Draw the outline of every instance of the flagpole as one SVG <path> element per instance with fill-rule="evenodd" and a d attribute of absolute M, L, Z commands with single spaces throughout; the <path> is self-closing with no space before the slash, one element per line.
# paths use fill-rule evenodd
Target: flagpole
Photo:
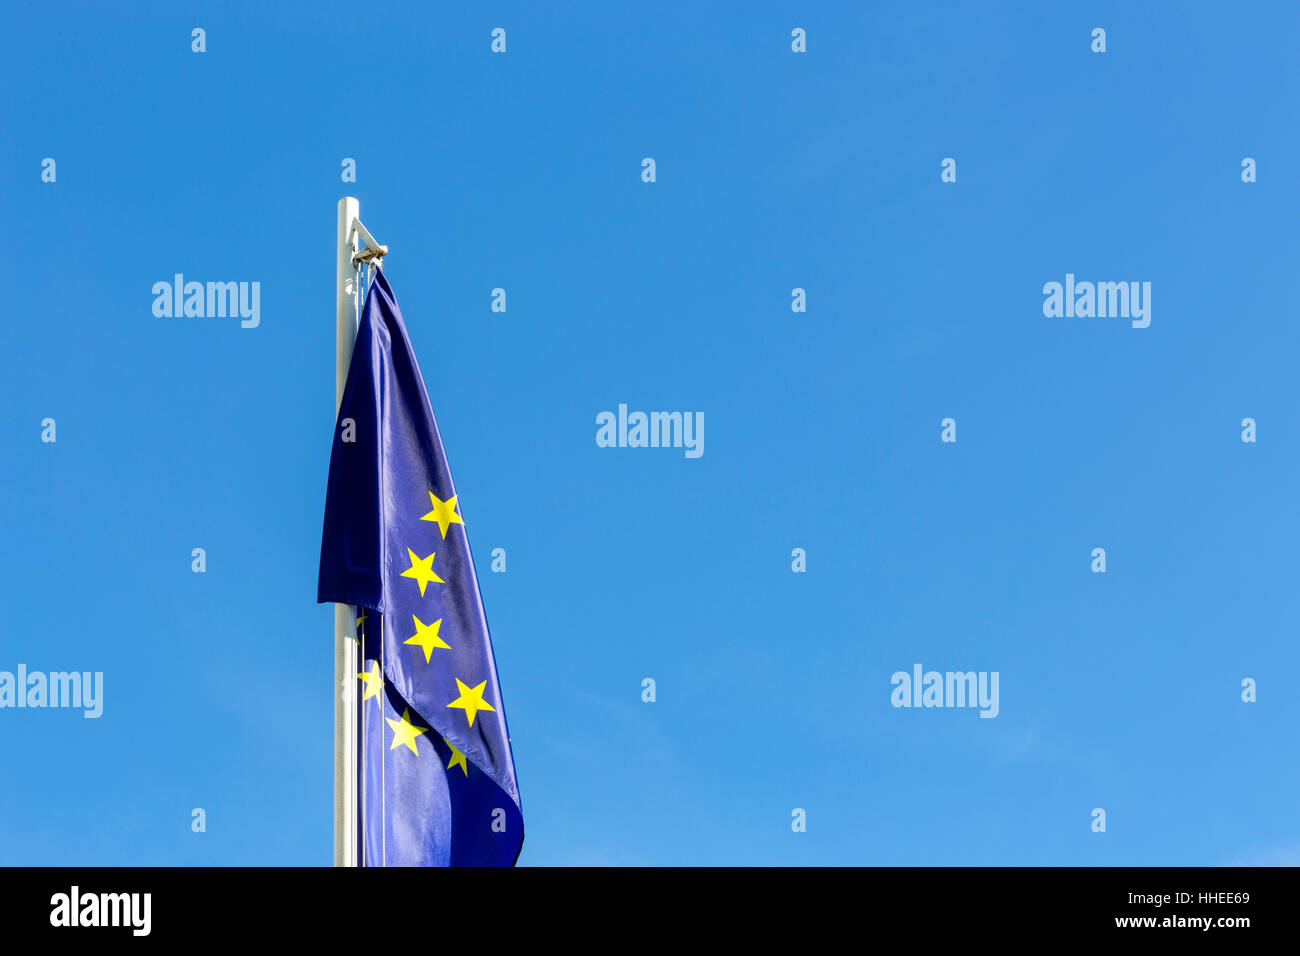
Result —
<path fill-rule="evenodd" d="M 334 629 L 334 821 L 333 860 L 335 866 L 357 866 L 357 733 L 354 702 L 358 670 L 355 613 L 350 605 L 336 603 Z M 356 262 L 355 226 L 359 224 L 359 201 L 351 196 L 338 201 L 336 293 L 336 416 L 341 402 L 355 342 L 359 311 L 359 268 Z"/>

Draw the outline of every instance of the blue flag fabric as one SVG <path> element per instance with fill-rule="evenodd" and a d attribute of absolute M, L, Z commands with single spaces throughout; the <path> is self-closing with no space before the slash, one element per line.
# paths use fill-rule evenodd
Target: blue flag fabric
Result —
<path fill-rule="evenodd" d="M 362 668 L 357 677 L 360 848 L 363 865 L 514 865 L 523 841 L 523 820 L 507 725 L 489 633 L 460 506 L 426 390 L 394 294 L 383 272 L 377 272 L 368 291 L 336 425 L 327 492 L 317 600 L 356 606 Z"/>

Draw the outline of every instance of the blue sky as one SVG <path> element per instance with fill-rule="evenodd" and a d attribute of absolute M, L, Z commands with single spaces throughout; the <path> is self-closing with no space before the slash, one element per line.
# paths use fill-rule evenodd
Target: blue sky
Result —
<path fill-rule="evenodd" d="M 356 194 L 407 320 L 455 477 L 493 634 L 528 829 L 520 864 L 1220 864 L 1300 862 L 1296 571 L 1295 262 L 1296 49 L 1300 17 L 1289 3 L 908 5 L 790 4 L 534 5 L 136 4 L 129 13 L 76 3 L 12 8 L 0 44 L 6 77 L 0 204 L 9 234 L 0 269 L 15 297 L 0 358 L 3 669 L 103 671 L 105 712 L 0 709 L 0 864 L 328 864 L 331 858 L 332 610 L 313 603 L 334 400 L 334 236 L 337 199 Z M 1000 711 L 892 708 L 890 675 L 913 667 L 1000 673 Z M 596 446 L 596 414 L 618 408 L 704 412 L 706 453 Z M 1070 273 L 1082 280 L 1151 282 L 1151 322 L 1043 316 L 1043 286 Z M 153 316 L 151 287 L 173 277 L 261 283 L 260 322 Z M 507 30 L 507 53 L 489 52 L 492 28 Z M 495 547 L 507 549 L 507 573 L 488 572 Z M 207 53 L 190 52 L 192 28 L 206 29 Z M 344 157 L 357 160 L 357 183 L 339 181 Z M 807 53 L 790 51 L 792 28 L 807 30 Z M 957 159 L 957 182 L 939 181 L 944 157 Z M 1257 160 L 1258 182 L 1242 183 L 1242 158 Z M 1090 51 L 1092 28 L 1107 30 L 1107 52 Z M 957 443 L 939 441 L 945 417 L 957 420 Z M 192 548 L 206 549 L 207 573 L 191 572 Z M 1258 442 L 1240 441 L 1244 417 L 1257 420 Z M 1089 570 L 1095 547 L 1107 549 L 1106 574 Z M 807 290 L 807 313 L 791 312 L 793 288 Z M 657 182 L 641 182 L 642 158 L 656 159 Z M 792 548 L 806 549 L 807 572 L 791 572 Z M 507 289 L 507 312 L 489 310 L 495 287 Z"/>

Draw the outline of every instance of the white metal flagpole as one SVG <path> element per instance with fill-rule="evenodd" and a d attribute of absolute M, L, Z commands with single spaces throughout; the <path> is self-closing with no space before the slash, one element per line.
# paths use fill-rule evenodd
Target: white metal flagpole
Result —
<path fill-rule="evenodd" d="M 358 667 L 355 609 L 349 605 L 335 603 L 334 635 L 335 683 L 334 718 L 334 866 L 357 866 L 357 731 L 354 705 Z M 356 337 L 359 311 L 358 287 L 359 269 L 354 259 L 356 251 L 355 226 L 359 224 L 359 201 L 351 196 L 338 201 L 336 293 L 336 417 L 342 398 Z"/>

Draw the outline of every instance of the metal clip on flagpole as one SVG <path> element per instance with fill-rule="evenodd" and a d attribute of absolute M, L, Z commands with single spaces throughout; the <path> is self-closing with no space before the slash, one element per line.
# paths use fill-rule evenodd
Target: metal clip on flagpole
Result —
<path fill-rule="evenodd" d="M 353 255 L 352 263 L 357 264 L 376 265 L 382 269 L 382 259 L 388 252 L 388 246 L 380 244 L 376 241 L 359 219 L 354 219 L 354 227 L 356 234 L 361 240 L 363 247 Z"/>
<path fill-rule="evenodd" d="M 373 281 L 376 267 L 382 271 L 382 260 L 388 251 L 388 247 L 377 243 L 364 225 L 359 219 L 355 219 L 353 225 L 355 236 L 361 240 L 361 247 L 359 251 L 355 251 L 352 260 L 354 265 L 358 270 L 364 267 L 367 271 L 367 280 L 364 287 L 367 291 Z M 354 251 L 357 245 L 354 239 L 353 245 Z"/>
<path fill-rule="evenodd" d="M 358 791 L 358 729 L 356 695 L 359 655 L 356 627 L 357 608 L 336 602 L 334 636 L 335 667 L 334 736 L 334 866 L 357 866 L 360 848 L 357 815 Z M 382 259 L 389 249 L 377 243 L 359 219 L 359 201 L 351 196 L 338 201 L 336 258 L 336 418 L 342 398 L 354 347 L 360 309 L 359 279 L 361 267 L 382 267 Z"/>

